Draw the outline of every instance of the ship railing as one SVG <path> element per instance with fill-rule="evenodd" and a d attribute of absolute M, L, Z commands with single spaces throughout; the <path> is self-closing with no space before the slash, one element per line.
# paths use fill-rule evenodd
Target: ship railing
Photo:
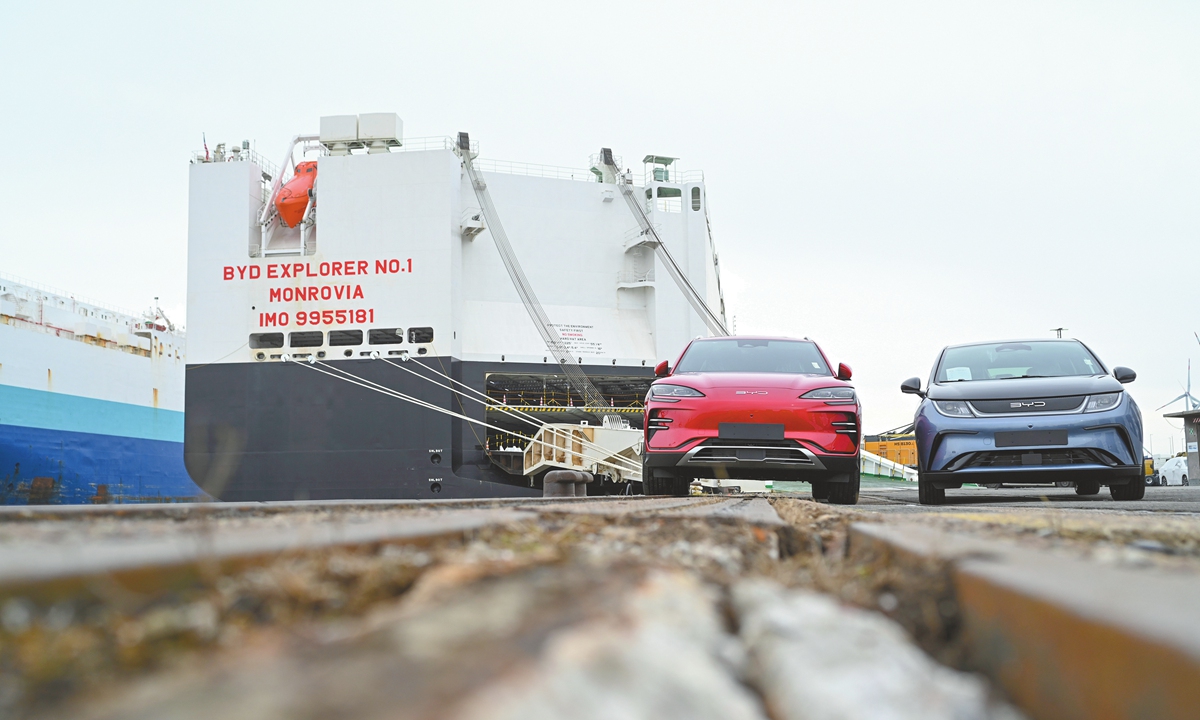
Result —
<path fill-rule="evenodd" d="M 624 233 L 624 246 L 626 251 L 643 244 L 648 240 L 652 239 L 649 232 L 635 226 Z M 661 223 L 654 223 L 653 226 L 655 233 L 661 234 L 663 231 Z M 651 212 L 651 208 L 649 204 L 647 206 L 647 213 Z"/>
<path fill-rule="evenodd" d="M 475 167 L 484 172 L 495 172 L 508 174 L 592 182 L 597 182 L 597 176 L 590 169 L 478 158 L 474 162 Z M 404 138 L 400 147 L 392 148 L 393 152 L 442 150 L 452 150 L 456 148 L 456 139 L 448 136 L 431 136 L 428 137 Z M 472 156 L 479 156 L 479 141 L 472 141 L 471 146 Z"/>
<path fill-rule="evenodd" d="M 479 158 L 474 164 L 482 171 L 518 175 L 591 182 L 598 182 L 600 178 L 593 169 Z M 281 167 L 251 148 L 235 154 L 227 150 L 218 161 L 213 153 L 193 152 L 191 163 L 250 161 L 259 165 L 271 186 L 265 191 L 266 201 L 270 200 L 276 191 L 291 178 L 295 167 L 290 153 L 285 167 Z M 450 136 L 403 137 L 400 146 L 391 148 L 389 152 L 412 152 L 456 149 L 456 139 Z M 703 182 L 703 172 L 698 170 L 679 171 L 670 169 L 666 182 L 672 184 Z M 314 152 L 324 156 L 328 152 L 315 136 L 298 136 L 302 156 Z M 631 175 L 636 185 L 643 186 L 656 181 L 652 172 Z M 478 140 L 471 143 L 472 153 L 477 156 L 479 152 Z M 598 167 L 598 154 L 588 158 L 593 167 Z M 622 158 L 615 157 L 617 167 L 623 167 Z M 265 218 L 260 221 L 264 223 L 269 220 Z"/>
<path fill-rule="evenodd" d="M 628 271 L 622 271 L 617 273 L 617 280 L 618 286 L 633 287 L 648 284 L 653 284 L 655 280 L 655 274 L 653 269 L 642 272 Z"/>
<path fill-rule="evenodd" d="M 207 156 L 204 152 L 197 151 L 192 153 L 191 164 L 200 164 L 218 162 L 252 162 L 258 165 L 266 176 L 265 180 L 269 182 L 275 178 L 279 172 L 278 166 L 256 151 L 249 148 L 249 150 L 240 150 L 239 153 L 226 152 L 220 160 L 216 160 L 214 155 L 210 152 Z"/>
<path fill-rule="evenodd" d="M 702 170 L 690 170 L 682 171 L 670 169 L 663 180 L 656 179 L 653 172 L 649 173 L 634 174 L 633 177 L 635 184 L 645 187 L 653 183 L 666 184 L 677 184 L 700 183 L 704 182 L 704 174 Z"/>
<path fill-rule="evenodd" d="M 97 311 L 123 316 L 122 320 L 138 321 L 144 313 L 102 302 L 79 294 L 73 293 L 7 273 L 0 273 L 0 281 L 12 283 L 12 284 L 51 295 L 56 299 L 68 300 L 78 304 L 86 305 Z"/>
<path fill-rule="evenodd" d="M 401 145 L 390 149 L 394 152 L 452 150 L 457 147 L 455 139 L 449 136 L 429 136 L 425 137 L 408 137 L 401 139 Z M 472 153 L 477 154 L 479 150 L 479 145 L 477 141 L 472 141 L 471 146 Z"/>
<path fill-rule="evenodd" d="M 479 159 L 474 162 L 476 168 L 483 172 L 493 172 L 516 175 L 591 182 L 598 182 L 598 176 L 589 169 L 546 165 L 518 162 L 483 159 Z"/>

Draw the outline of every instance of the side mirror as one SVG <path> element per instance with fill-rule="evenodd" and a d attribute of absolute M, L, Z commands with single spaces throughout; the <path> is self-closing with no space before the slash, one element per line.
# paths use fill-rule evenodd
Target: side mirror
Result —
<path fill-rule="evenodd" d="M 669 375 L 669 365 L 668 361 L 662 361 L 655 367 L 654 372 L 656 377 L 664 377 Z"/>
<path fill-rule="evenodd" d="M 852 371 L 850 367 L 843 363 L 839 363 L 836 378 L 843 381 L 849 381 L 852 377 Z"/>
<path fill-rule="evenodd" d="M 1117 366 L 1113 368 L 1113 375 L 1120 383 L 1125 384 L 1132 382 L 1136 379 L 1137 375 L 1133 370 L 1126 367 Z"/>
<path fill-rule="evenodd" d="M 909 394 L 914 394 L 924 398 L 926 397 L 926 393 L 921 391 L 921 382 L 919 378 L 915 377 L 907 380 L 902 383 L 900 388 L 902 393 Z"/>

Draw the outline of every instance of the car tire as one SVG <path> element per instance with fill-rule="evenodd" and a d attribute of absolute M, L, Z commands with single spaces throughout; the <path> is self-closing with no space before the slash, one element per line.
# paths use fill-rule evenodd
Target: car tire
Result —
<path fill-rule="evenodd" d="M 664 494 L 674 497 L 685 497 L 690 495 L 690 487 L 693 479 L 689 476 L 682 476 L 676 473 L 665 483 Z"/>
<path fill-rule="evenodd" d="M 1097 495 L 1100 490 L 1100 483 L 1097 481 L 1079 481 L 1075 483 L 1075 490 L 1077 495 L 1084 496 Z"/>
<path fill-rule="evenodd" d="M 940 505 L 945 503 L 945 489 L 937 488 L 931 482 L 918 475 L 918 497 L 920 505 Z"/>
<path fill-rule="evenodd" d="M 1181 485 L 1184 486 L 1188 486 L 1188 479 L 1186 475 L 1183 475 L 1181 479 Z"/>
<path fill-rule="evenodd" d="M 829 496 L 829 489 L 830 483 L 821 481 L 815 481 L 810 483 L 811 485 L 811 492 L 813 500 L 819 501 L 828 500 Z"/>
<path fill-rule="evenodd" d="M 1145 493 L 1145 485 L 1141 482 L 1134 481 L 1121 485 L 1109 485 L 1110 494 L 1113 500 L 1122 501 L 1128 501 L 1139 500 L 1143 498 Z"/>
<path fill-rule="evenodd" d="M 662 490 L 660 486 L 660 480 L 654 477 L 653 470 L 648 465 L 644 457 L 643 459 L 642 466 L 642 494 L 648 496 L 662 494 Z"/>
<path fill-rule="evenodd" d="M 828 486 L 827 497 L 829 502 L 833 504 L 846 505 L 856 505 L 859 499 L 861 479 L 860 467 L 856 467 L 850 474 L 848 482 L 824 483 Z"/>
<path fill-rule="evenodd" d="M 990 489 L 1000 489 L 1003 485 L 1000 483 L 983 483 L 983 487 Z"/>

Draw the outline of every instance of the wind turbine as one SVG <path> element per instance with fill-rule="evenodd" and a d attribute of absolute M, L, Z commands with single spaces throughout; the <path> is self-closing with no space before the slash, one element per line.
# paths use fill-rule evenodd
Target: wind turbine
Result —
<path fill-rule="evenodd" d="M 1181 400 L 1184 400 L 1188 411 L 1198 408 L 1200 408 L 1200 400 L 1197 400 L 1190 392 L 1191 381 L 1190 378 L 1190 358 L 1188 364 L 1188 382 L 1184 394 L 1178 396 L 1155 410 L 1160 410 Z M 1200 335 L 1196 338 L 1200 343 Z"/>

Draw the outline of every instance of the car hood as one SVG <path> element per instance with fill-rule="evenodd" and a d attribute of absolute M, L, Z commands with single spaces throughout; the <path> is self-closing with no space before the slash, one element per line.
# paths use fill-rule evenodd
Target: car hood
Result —
<path fill-rule="evenodd" d="M 932 384 L 928 390 L 928 398 L 936 400 L 1000 400 L 1011 399 L 1074 396 L 1116 392 L 1123 391 L 1123 386 L 1111 375 L 1079 376 L 1040 378 L 1017 378 L 996 380 L 966 381 Z"/>
<path fill-rule="evenodd" d="M 671 375 L 656 382 L 687 385 L 699 390 L 728 388 L 733 389 L 765 389 L 794 390 L 804 392 L 817 388 L 851 386 L 847 382 L 839 380 L 830 375 L 810 375 L 783 373 L 689 373 L 685 372 Z"/>

